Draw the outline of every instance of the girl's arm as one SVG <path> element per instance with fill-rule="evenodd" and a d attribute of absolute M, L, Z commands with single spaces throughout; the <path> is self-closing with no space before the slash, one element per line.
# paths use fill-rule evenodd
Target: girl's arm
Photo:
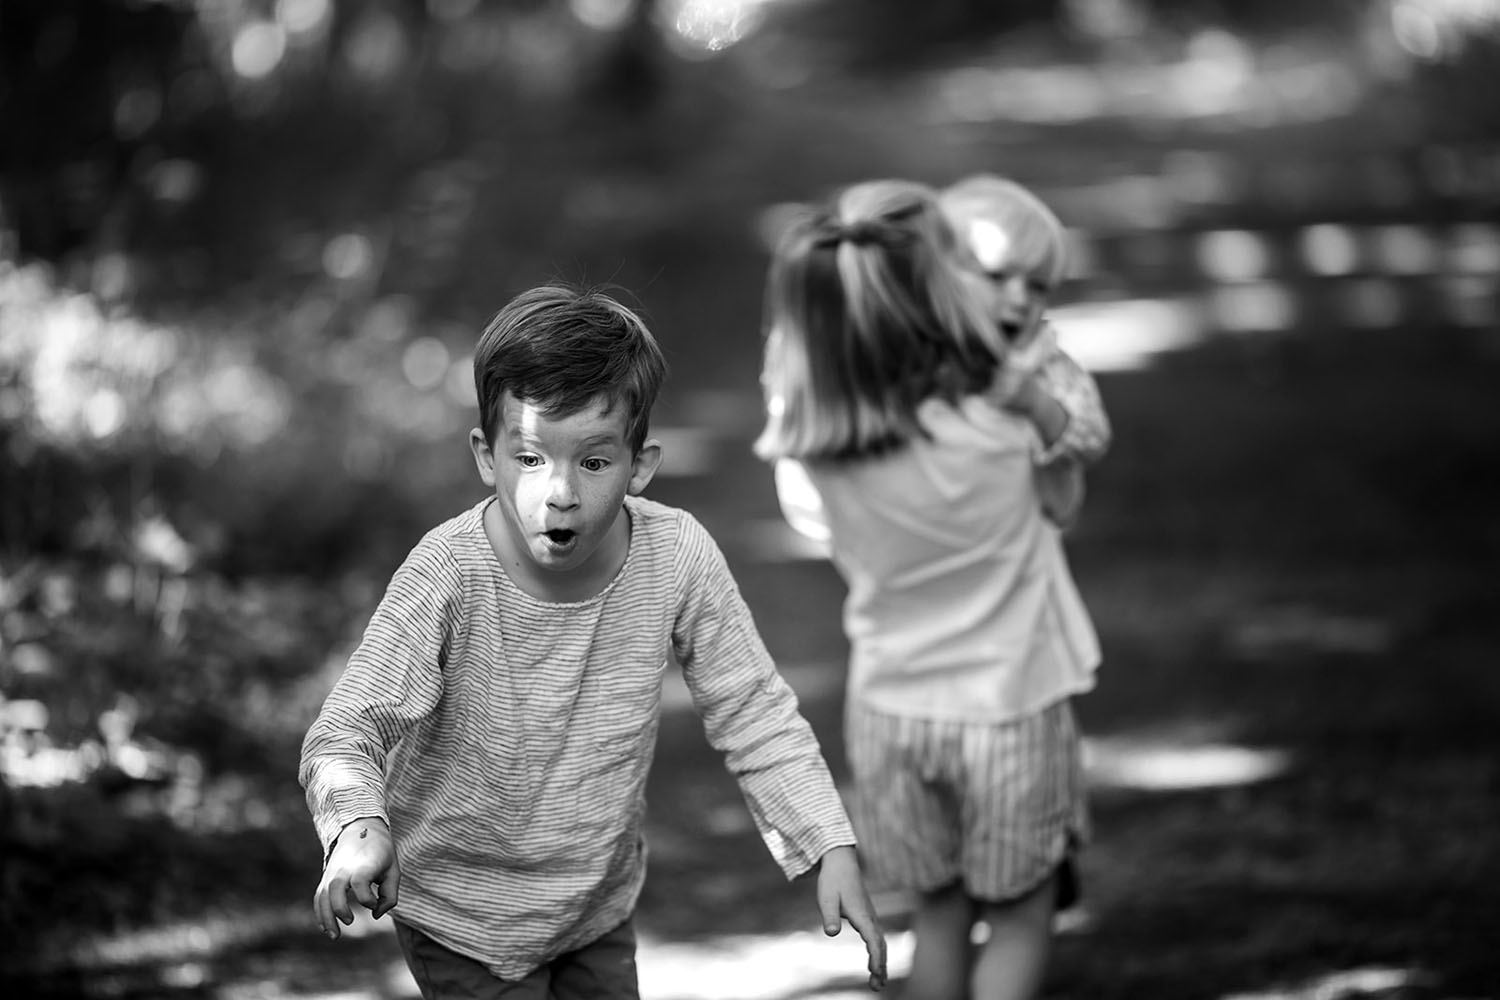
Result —
<path fill-rule="evenodd" d="M 1083 505 L 1086 490 L 1084 468 L 1080 460 L 1065 456 L 1047 464 L 1037 466 L 1035 470 L 1036 490 L 1043 515 L 1060 529 L 1067 529 L 1075 523 Z"/>
<path fill-rule="evenodd" d="M 1101 459 L 1111 443 L 1112 431 L 1096 382 L 1090 374 L 1059 347 L 1055 328 L 1045 322 L 1025 344 L 1010 352 L 997 374 L 989 396 L 999 405 L 1030 420 L 1042 444 L 1036 456 L 1037 465 L 1045 465 L 1067 456 L 1089 465 Z"/>
<path fill-rule="evenodd" d="M 1037 396 L 1048 402 L 1032 403 L 1043 411 L 1053 408 L 1062 410 L 1067 416 L 1060 431 L 1051 437 L 1039 422 L 1049 418 L 1041 411 L 1033 420 L 1042 438 L 1043 450 L 1036 458 L 1043 465 L 1067 456 L 1086 465 L 1094 464 L 1107 452 L 1112 440 L 1112 430 L 1096 382 L 1086 370 L 1061 349 L 1052 352 L 1040 366 L 1032 379 Z"/>
<path fill-rule="evenodd" d="M 831 536 L 827 523 L 821 497 L 803 465 L 793 460 L 781 459 L 776 462 L 773 471 L 778 500 L 783 516 L 793 529 L 819 546 L 827 555 Z"/>

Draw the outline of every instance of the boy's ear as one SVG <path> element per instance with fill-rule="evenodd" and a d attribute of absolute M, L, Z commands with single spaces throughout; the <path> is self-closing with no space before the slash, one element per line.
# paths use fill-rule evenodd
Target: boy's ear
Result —
<path fill-rule="evenodd" d="M 657 439 L 648 439 L 635 454 L 632 476 L 628 484 L 628 494 L 636 496 L 641 495 L 652 480 L 662 460 L 662 447 Z"/>
<path fill-rule="evenodd" d="M 494 487 L 496 482 L 493 451 L 482 429 L 474 428 L 470 431 L 469 442 L 481 480 L 489 487 Z"/>

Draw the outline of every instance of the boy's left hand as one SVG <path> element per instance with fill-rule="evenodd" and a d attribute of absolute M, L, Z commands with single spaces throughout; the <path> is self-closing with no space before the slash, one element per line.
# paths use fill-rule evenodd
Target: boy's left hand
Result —
<path fill-rule="evenodd" d="M 868 955 L 869 989 L 880 991 L 887 983 L 887 951 L 886 942 L 861 874 L 854 848 L 850 846 L 834 847 L 822 856 L 818 875 L 817 896 L 825 933 L 833 937 L 841 931 L 842 919 L 847 919 L 864 941 Z"/>

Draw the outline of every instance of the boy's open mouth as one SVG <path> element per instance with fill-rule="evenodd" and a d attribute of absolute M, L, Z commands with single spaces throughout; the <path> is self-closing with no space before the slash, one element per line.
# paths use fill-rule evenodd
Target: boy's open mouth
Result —
<path fill-rule="evenodd" d="M 1002 322 L 999 324 L 1003 336 L 1008 340 L 1015 340 L 1020 336 L 1023 331 L 1023 324 L 1015 322 Z"/>
<path fill-rule="evenodd" d="M 576 536 L 576 532 L 570 529 L 552 529 L 544 532 L 550 541 L 557 545 L 565 545 L 573 540 Z"/>

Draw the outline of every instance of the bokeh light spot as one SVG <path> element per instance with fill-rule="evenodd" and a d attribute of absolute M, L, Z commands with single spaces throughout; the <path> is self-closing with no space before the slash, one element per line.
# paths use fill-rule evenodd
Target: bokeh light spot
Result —
<path fill-rule="evenodd" d="M 592 28 L 603 31 L 617 30 L 625 25 L 633 15 L 637 7 L 637 0 L 569 0 L 569 7 L 575 17 L 582 23 Z"/>
<path fill-rule="evenodd" d="M 163 160 L 153 165 L 147 176 L 147 185 L 156 199 L 168 204 L 181 205 L 194 199 L 202 189 L 204 180 L 204 170 L 196 163 L 190 160 L 174 158 Z"/>
<path fill-rule="evenodd" d="M 1238 230 L 1223 230 L 1204 233 L 1198 242 L 1197 255 L 1200 266 L 1207 275 L 1221 281 L 1242 282 L 1258 280 L 1266 275 L 1271 255 L 1262 238 L 1254 233 Z"/>
<path fill-rule="evenodd" d="M 1323 276 L 1342 276 L 1352 273 L 1358 265 L 1359 257 L 1358 243 L 1347 227 L 1334 224 L 1321 224 L 1308 227 L 1300 233 L 1300 249 L 1306 265 L 1313 273 Z"/>
<path fill-rule="evenodd" d="M 1438 255 L 1435 243 L 1427 233 L 1415 226 L 1403 225 L 1377 227 L 1372 234 L 1376 258 L 1384 270 L 1391 274 L 1404 275 L 1413 275 L 1430 273 L 1435 269 Z"/>
<path fill-rule="evenodd" d="M 1297 301 L 1284 287 L 1274 283 L 1257 283 L 1222 287 L 1215 290 L 1209 297 L 1210 312 L 1217 328 L 1231 333 L 1247 333 L 1281 331 L 1290 328 L 1296 320 L 1298 313 Z"/>
<path fill-rule="evenodd" d="M 352 280 L 366 275 L 373 265 L 374 253 L 369 238 L 357 233 L 346 233 L 334 237 L 326 244 L 323 254 L 323 267 L 328 276 L 341 280 Z"/>
<path fill-rule="evenodd" d="M 1397 3 L 1391 9 L 1391 28 L 1396 41 L 1406 52 L 1420 59 L 1431 60 L 1439 58 L 1443 53 L 1443 39 L 1437 23 L 1432 14 L 1414 3 Z"/>
<path fill-rule="evenodd" d="M 356 73 L 370 80 L 382 80 L 393 76 L 407 61 L 407 40 L 400 24 L 393 15 L 382 12 L 368 11 L 352 28 L 345 44 L 344 55 L 347 62 Z"/>
<path fill-rule="evenodd" d="M 721 51 L 741 40 L 753 31 L 760 23 L 760 3 L 755 0 L 677 0 L 667 4 L 668 12 L 675 6 L 672 22 L 677 38 L 688 45 L 690 53 L 693 48 L 709 53 Z"/>
<path fill-rule="evenodd" d="M 449 351 L 443 342 L 433 337 L 419 337 L 408 344 L 402 356 L 401 366 L 404 376 L 413 387 L 424 390 L 433 388 L 442 383 L 448 372 L 450 361 Z"/>
<path fill-rule="evenodd" d="M 1448 265 L 1452 270 L 1462 274 L 1500 274 L 1500 229 L 1492 225 L 1474 223 L 1456 227 L 1451 234 L 1448 255 Z"/>
<path fill-rule="evenodd" d="M 117 99 L 114 110 L 114 123 L 116 135 L 123 140 L 137 139 L 155 126 L 161 117 L 163 101 L 160 91 L 153 86 L 135 86 L 124 91 Z"/>
<path fill-rule="evenodd" d="M 329 22 L 332 11 L 330 0 L 277 0 L 276 9 L 276 18 L 289 33 L 296 35 L 310 34 L 319 30 Z"/>
<path fill-rule="evenodd" d="M 93 393 L 86 402 L 83 410 L 84 421 L 89 433 L 96 439 L 105 439 L 120 431 L 125 423 L 126 413 L 124 399 L 114 389 L 104 388 Z"/>
<path fill-rule="evenodd" d="M 231 63 L 236 73 L 247 79 L 261 79 L 273 73 L 283 59 L 286 48 L 285 30 L 280 25 L 272 22 L 256 21 L 244 25 L 236 34 L 231 47 Z"/>

